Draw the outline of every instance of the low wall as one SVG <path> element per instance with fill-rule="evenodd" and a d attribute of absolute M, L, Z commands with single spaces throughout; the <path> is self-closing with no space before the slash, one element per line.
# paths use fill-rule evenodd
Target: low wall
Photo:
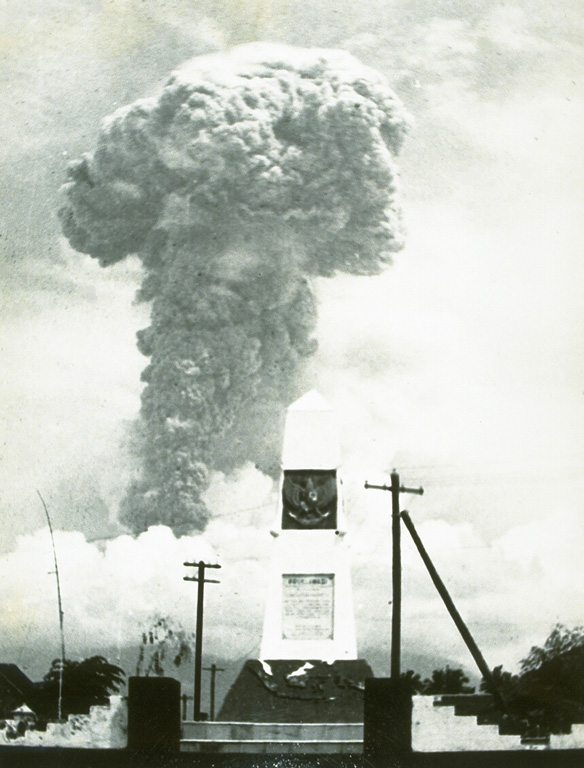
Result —
<path fill-rule="evenodd" d="M 0 743 L 10 746 L 41 747 L 72 747 L 88 749 L 116 749 L 125 748 L 127 741 L 127 703 L 121 696 L 112 696 L 109 705 L 91 707 L 89 715 L 70 715 L 65 723 L 48 723 L 45 731 L 28 729 L 22 735 L 18 735 L 18 723 L 7 720 L 7 727 L 0 732 Z"/>
<path fill-rule="evenodd" d="M 283 739 L 294 740 L 302 739 L 317 740 L 332 740 L 345 738 L 349 740 L 363 740 L 363 723 L 322 723 L 306 724 L 292 723 L 288 724 L 278 723 L 232 722 L 208 721 L 204 722 L 182 721 L 182 739 L 214 739 L 218 740 L 229 739 L 268 739 L 279 740 Z"/>
<path fill-rule="evenodd" d="M 571 734 L 551 735 L 548 740 L 522 740 L 520 735 L 501 735 L 497 724 L 477 724 L 477 718 L 472 716 L 455 715 L 454 706 L 442 705 L 440 696 L 414 696 L 412 714 L 412 748 L 414 752 L 509 751 L 541 749 L 559 750 L 584 748 L 584 724 L 573 724 Z M 461 694 L 460 699 L 465 699 Z"/>
<path fill-rule="evenodd" d="M 182 725 L 181 752 L 200 752 L 252 754 L 361 754 L 363 745 L 363 723 L 270 723 L 209 721 L 205 722 L 184 721 Z"/>

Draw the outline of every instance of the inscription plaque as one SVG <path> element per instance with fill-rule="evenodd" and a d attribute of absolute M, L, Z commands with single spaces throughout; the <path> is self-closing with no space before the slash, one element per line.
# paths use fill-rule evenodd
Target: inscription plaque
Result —
<path fill-rule="evenodd" d="M 334 629 L 334 574 L 282 574 L 282 581 L 282 638 L 289 640 L 326 640 L 333 639 Z"/>

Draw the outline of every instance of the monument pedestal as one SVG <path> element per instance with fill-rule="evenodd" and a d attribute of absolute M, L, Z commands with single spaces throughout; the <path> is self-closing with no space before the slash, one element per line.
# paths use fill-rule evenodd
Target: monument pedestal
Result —
<path fill-rule="evenodd" d="M 319 660 L 277 660 L 266 661 L 248 660 L 227 695 L 217 719 L 221 721 L 279 723 L 363 723 L 365 679 L 372 677 L 372 671 L 367 662 L 360 660 L 339 660 L 329 663 Z"/>

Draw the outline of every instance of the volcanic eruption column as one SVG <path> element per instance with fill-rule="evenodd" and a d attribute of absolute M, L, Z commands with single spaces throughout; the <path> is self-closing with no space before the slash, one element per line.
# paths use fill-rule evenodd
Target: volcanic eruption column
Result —
<path fill-rule="evenodd" d="M 403 244 L 393 156 L 398 153 L 408 123 L 404 109 L 381 75 L 342 52 L 256 44 L 194 59 L 175 72 L 157 97 L 141 100 L 119 110 L 104 121 L 96 149 L 70 165 L 59 212 L 63 230 L 73 248 L 109 265 L 136 253 L 144 265 L 144 278 L 137 297 L 151 304 L 151 325 L 138 333 L 138 349 L 151 360 L 141 376 L 145 382 L 136 439 L 141 469 L 122 502 L 120 519 L 136 534 L 154 524 L 166 524 L 178 533 L 203 529 L 210 514 L 202 498 L 212 470 L 230 470 L 246 459 L 260 460 L 271 430 L 265 419 L 271 404 L 281 410 L 296 394 L 301 361 L 314 351 L 315 301 L 309 279 L 338 273 L 377 274 Z"/>

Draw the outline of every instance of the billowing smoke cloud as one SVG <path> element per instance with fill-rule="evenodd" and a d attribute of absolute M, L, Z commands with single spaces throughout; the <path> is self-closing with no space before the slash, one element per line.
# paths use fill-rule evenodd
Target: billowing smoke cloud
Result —
<path fill-rule="evenodd" d="M 146 270 L 138 298 L 151 302 L 151 326 L 138 334 L 139 350 L 148 357 L 137 441 L 142 470 L 122 504 L 122 519 L 135 533 L 162 522 L 178 533 L 205 527 L 209 513 L 202 499 L 212 470 L 230 470 L 246 459 L 268 466 L 278 414 L 297 393 L 301 361 L 314 351 L 315 301 L 309 279 L 338 273 L 371 274 L 379 272 L 402 243 L 394 161 L 408 124 L 404 110 L 381 76 L 345 53 L 256 44 L 193 60 L 174 74 L 159 96 L 137 102 L 114 113 L 103 125 L 97 149 L 70 166 L 60 214 L 64 232 L 74 249 L 89 254 L 106 266 L 137 253 Z"/>

